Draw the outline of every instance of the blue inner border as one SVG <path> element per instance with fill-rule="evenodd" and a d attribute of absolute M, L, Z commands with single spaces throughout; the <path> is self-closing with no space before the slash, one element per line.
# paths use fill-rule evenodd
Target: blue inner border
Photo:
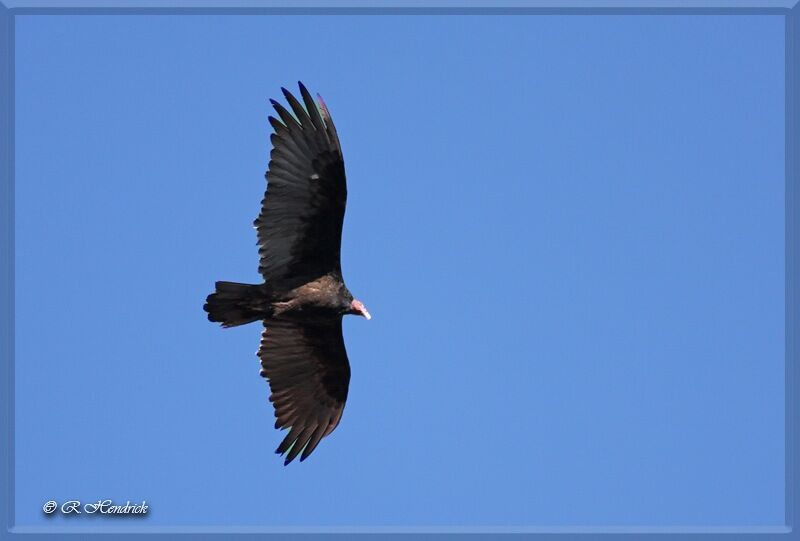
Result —
<path fill-rule="evenodd" d="M 796 5 L 786 16 L 785 60 L 786 64 L 785 85 L 786 128 L 785 141 L 786 178 L 785 191 L 786 205 L 785 209 L 786 223 L 786 297 L 786 354 L 785 361 L 786 403 L 785 428 L 786 444 L 785 453 L 786 467 L 785 471 L 786 479 L 786 523 L 790 528 L 794 528 L 794 518 L 798 516 L 797 501 L 795 497 L 796 479 L 795 475 L 799 458 L 795 441 L 796 428 L 800 419 L 798 414 L 794 391 L 800 384 L 795 366 L 797 361 L 796 338 L 800 329 L 800 319 L 798 312 L 800 305 L 797 287 L 798 228 L 797 211 L 800 206 L 800 191 L 797 186 L 800 175 L 800 163 L 797 146 L 800 139 L 800 99 L 797 92 L 800 87 L 800 40 L 797 35 L 800 28 L 800 5 Z"/>
<path fill-rule="evenodd" d="M 123 529 L 107 527 L 71 529 L 67 530 L 14 528 L 14 473 L 13 450 L 14 418 L 14 182 L 14 15 L 68 14 L 267 14 L 271 13 L 314 14 L 537 14 L 773 14 L 785 15 L 785 47 L 786 77 L 785 88 L 786 128 L 785 166 L 786 266 L 785 312 L 786 320 L 786 527 L 781 529 L 747 529 L 638 528 L 510 529 L 434 529 L 408 528 L 372 530 L 338 529 L 330 531 L 332 535 L 343 537 L 350 532 L 365 532 L 361 539 L 382 537 L 393 532 L 413 534 L 437 533 L 439 537 L 453 537 L 471 532 L 494 536 L 505 534 L 521 533 L 562 540 L 595 534 L 611 539 L 626 537 L 663 539 L 665 535 L 679 535 L 685 539 L 723 535 L 727 538 L 758 538 L 780 534 L 782 538 L 800 538 L 793 524 L 798 511 L 795 495 L 795 474 L 799 460 L 794 439 L 800 416 L 795 403 L 794 389 L 800 385 L 796 369 L 796 337 L 800 329 L 800 294 L 797 289 L 798 221 L 795 214 L 800 206 L 798 143 L 800 136 L 800 40 L 797 35 L 800 24 L 800 3 L 794 2 L 794 8 L 764 7 L 764 2 L 740 0 L 726 2 L 729 7 L 652 7 L 654 2 L 601 0 L 595 7 L 557 7 L 559 2 L 550 2 L 552 7 L 503 7 L 366 7 L 306 7 L 210 7 L 200 0 L 197 7 L 136 7 L 127 2 L 119 2 L 119 7 L 54 7 L 21 0 L 10 10 L 0 1 L 0 109 L 8 113 L 0 117 L 0 202 L 3 225 L 0 243 L 0 281 L 6 285 L 0 289 L 0 351 L 4 362 L 0 387 L 7 390 L 2 412 L 7 430 L 3 430 L 0 458 L 7 466 L 4 470 L 8 482 L 0 495 L 0 536 L 24 533 L 35 539 L 53 533 L 96 533 L 104 536 L 125 531 L 167 539 L 175 534 L 191 532 L 198 537 L 238 534 L 254 538 L 268 532 L 281 535 L 290 531 L 249 528 L 166 528 L 148 529 L 146 525 Z M 309 537 L 324 534 L 328 529 L 289 530 Z M 670 2 L 676 6 L 685 6 L 686 2 Z"/>

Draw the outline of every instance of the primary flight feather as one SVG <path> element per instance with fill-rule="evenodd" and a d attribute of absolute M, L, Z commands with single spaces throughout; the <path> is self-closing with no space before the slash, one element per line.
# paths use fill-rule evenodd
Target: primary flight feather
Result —
<path fill-rule="evenodd" d="M 287 89 L 281 89 L 292 112 L 276 101 L 270 100 L 279 118 L 270 116 L 272 149 L 266 177 L 267 187 L 260 214 L 255 220 L 260 254 L 259 272 L 266 282 L 256 285 L 220 281 L 204 306 L 209 320 L 230 327 L 261 320 L 265 326 L 258 354 L 262 364 L 261 375 L 268 379 L 276 418 L 275 427 L 289 430 L 275 452 L 286 455 L 285 465 L 300 455 L 301 462 L 312 453 L 322 439 L 335 429 L 341 418 L 348 392 L 350 369 L 342 333 L 342 318 L 346 313 L 371 318 L 364 304 L 355 299 L 345 285 L 340 266 L 340 245 L 347 193 L 344 163 L 337 133 L 327 108 L 319 95 L 317 105 L 303 84 L 299 83 L 302 104 Z"/>

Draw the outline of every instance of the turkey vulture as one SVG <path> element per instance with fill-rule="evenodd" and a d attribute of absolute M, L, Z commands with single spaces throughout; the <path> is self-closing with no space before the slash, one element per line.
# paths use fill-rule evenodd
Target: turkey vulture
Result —
<path fill-rule="evenodd" d="M 340 262 L 340 245 L 346 202 L 346 179 L 341 147 L 332 119 L 320 95 L 318 108 L 304 84 L 298 83 L 305 108 L 286 88 L 282 91 L 294 115 L 275 100 L 270 100 L 281 120 L 270 116 L 272 149 L 266 177 L 267 187 L 260 214 L 254 222 L 257 232 L 260 259 L 259 270 L 264 279 L 264 284 L 254 285 L 222 281 L 216 283 L 216 291 L 208 296 L 204 306 L 209 320 L 230 328 L 262 319 L 264 327 L 258 354 L 261 360 L 261 376 L 268 379 L 276 418 L 275 428 L 290 430 L 275 452 L 286 454 L 285 466 L 299 455 L 302 462 L 312 453 L 322 439 L 335 429 L 341 418 L 348 392 L 350 369 L 342 333 L 342 319 L 345 314 L 358 314 L 370 320 L 370 315 L 363 303 L 355 299 L 344 283 Z"/>

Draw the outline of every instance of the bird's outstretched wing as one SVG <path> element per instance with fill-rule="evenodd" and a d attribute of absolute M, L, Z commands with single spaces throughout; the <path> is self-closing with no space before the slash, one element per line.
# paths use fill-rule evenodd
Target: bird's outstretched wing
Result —
<path fill-rule="evenodd" d="M 336 131 L 327 109 L 319 96 L 319 109 L 303 84 L 299 83 L 301 96 L 306 108 L 286 89 L 281 89 L 294 115 L 275 100 L 270 100 L 281 120 L 270 116 L 269 121 L 274 129 L 271 139 L 273 146 L 266 176 L 268 184 L 261 211 L 254 223 L 257 229 L 260 259 L 259 270 L 267 282 L 279 288 L 289 289 L 331 272 L 341 274 L 340 259 L 341 234 L 347 196 L 345 172 L 341 149 Z"/>
<path fill-rule="evenodd" d="M 327 323 L 302 323 L 280 320 L 266 320 L 259 351 L 262 366 L 261 375 L 269 380 L 271 391 L 270 400 L 275 407 L 276 428 L 289 428 L 289 432 L 275 452 L 281 454 L 288 452 L 285 461 L 287 465 L 302 452 L 301 461 L 308 457 L 322 439 L 336 428 L 341 418 L 347 396 L 350 377 L 350 369 L 342 334 L 342 322 L 339 318 Z"/>

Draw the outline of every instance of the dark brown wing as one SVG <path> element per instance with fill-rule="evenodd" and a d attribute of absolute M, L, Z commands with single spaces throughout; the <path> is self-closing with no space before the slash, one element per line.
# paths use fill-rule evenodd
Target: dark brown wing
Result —
<path fill-rule="evenodd" d="M 257 229 L 260 259 L 259 270 L 267 282 L 280 289 L 289 289 L 331 272 L 341 275 L 340 258 L 341 235 L 347 195 L 344 165 L 338 137 L 331 119 L 321 99 L 319 109 L 305 87 L 299 83 L 305 109 L 287 89 L 282 89 L 294 116 L 278 102 L 270 100 L 281 119 L 268 118 L 275 131 L 271 136 L 273 147 L 266 176 L 268 184 L 261 211 L 254 223 Z"/>
<path fill-rule="evenodd" d="M 284 321 L 266 320 L 259 351 L 262 366 L 261 375 L 268 378 L 271 391 L 270 400 L 275 407 L 276 428 L 289 428 L 289 432 L 276 451 L 279 455 L 289 451 L 284 464 L 289 464 L 302 450 L 301 461 L 308 457 L 322 438 L 331 433 L 340 421 L 347 396 L 350 377 L 350 369 L 343 338 L 341 317 L 329 323 L 310 324 Z"/>

